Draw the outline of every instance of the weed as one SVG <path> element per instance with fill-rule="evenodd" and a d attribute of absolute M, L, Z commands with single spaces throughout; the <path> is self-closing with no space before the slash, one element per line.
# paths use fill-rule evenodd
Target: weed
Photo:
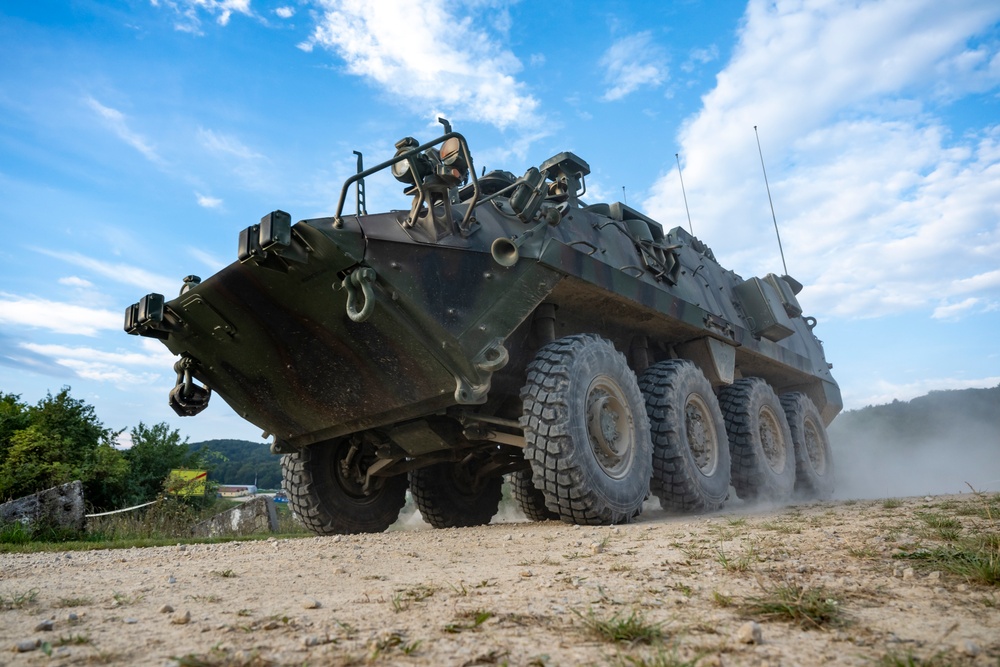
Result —
<path fill-rule="evenodd" d="M 390 653 L 396 649 L 408 656 L 414 654 L 418 649 L 422 641 L 406 642 L 404 636 L 397 632 L 393 632 L 371 642 L 370 647 L 370 653 L 368 657 L 368 662 L 375 662 L 381 655 Z"/>
<path fill-rule="evenodd" d="M 690 598 L 693 592 L 693 590 L 690 585 L 679 583 L 671 586 L 672 589 L 678 591 L 686 597 Z"/>
<path fill-rule="evenodd" d="M 773 531 L 782 534 L 801 534 L 801 528 L 790 524 L 786 522 L 768 521 L 770 522 L 764 522 L 759 525 L 761 529 Z"/>
<path fill-rule="evenodd" d="M 931 532 L 930 537 L 934 537 L 946 541 L 953 541 L 958 539 L 961 533 L 962 526 L 961 522 L 954 518 L 934 513 L 918 513 L 917 515 L 927 526 Z"/>
<path fill-rule="evenodd" d="M 947 571 L 963 577 L 972 582 L 993 586 L 1000 586 L 1000 507 L 996 506 L 1000 495 L 989 497 L 980 492 L 974 491 L 978 502 L 979 514 L 988 524 L 964 535 L 959 534 L 948 540 L 956 524 L 960 525 L 957 520 L 937 515 L 922 515 L 921 517 L 928 526 L 937 530 L 939 538 L 951 544 L 929 549 L 925 548 L 894 554 L 894 558 L 912 560 L 921 568 Z"/>
<path fill-rule="evenodd" d="M 57 647 L 71 645 L 84 645 L 91 644 L 91 640 L 88 636 L 80 634 L 65 637 L 61 636 L 50 645 Z"/>
<path fill-rule="evenodd" d="M 846 506 L 852 506 L 857 504 L 859 502 L 855 499 L 849 499 L 842 502 Z"/>
<path fill-rule="evenodd" d="M 732 606 L 732 597 L 721 593 L 717 591 L 713 591 L 712 596 L 713 602 L 718 606 L 723 608 Z"/>
<path fill-rule="evenodd" d="M 668 653 L 661 649 L 657 650 L 656 654 L 648 657 L 628 655 L 620 657 L 617 664 L 630 667 L 695 667 L 705 654 L 698 654 L 689 660 L 685 660 L 679 657 L 677 648 L 675 645 Z"/>
<path fill-rule="evenodd" d="M 809 589 L 797 584 L 782 584 L 770 589 L 765 589 L 765 596 L 747 598 L 740 606 L 745 613 L 763 618 L 793 621 L 801 625 L 818 627 L 839 622 L 841 618 L 840 602 L 823 588 Z"/>
<path fill-rule="evenodd" d="M 633 610 L 626 616 L 617 612 L 608 618 L 599 618 L 591 608 L 586 616 L 577 611 L 573 610 L 582 620 L 586 629 L 592 634 L 601 639 L 612 642 L 644 643 L 649 644 L 663 638 L 662 623 L 650 623 L 640 612 Z"/>
<path fill-rule="evenodd" d="M 741 527 L 746 525 L 747 521 L 745 517 L 740 517 L 738 518 L 731 518 L 727 519 L 728 525 L 735 527 Z"/>
<path fill-rule="evenodd" d="M 947 657 L 944 652 L 939 652 L 927 657 L 922 658 L 915 655 L 910 651 L 903 655 L 892 653 L 884 654 L 879 660 L 877 664 L 881 667 L 950 667 L 956 663 Z M 957 664 L 966 664 L 963 661 Z"/>
<path fill-rule="evenodd" d="M 716 559 L 723 567 L 726 571 L 733 572 L 745 572 L 751 570 L 754 563 L 759 560 L 754 543 L 750 543 L 749 547 L 746 552 L 737 558 L 733 558 L 727 555 L 721 544 L 716 550 L 717 554 Z"/>
<path fill-rule="evenodd" d="M 486 610 L 479 609 L 465 612 L 458 615 L 455 622 L 449 623 L 444 626 L 444 631 L 451 634 L 456 634 L 468 630 L 475 630 L 484 623 L 495 615 L 494 613 Z"/>
<path fill-rule="evenodd" d="M 609 569 L 610 572 L 627 572 L 633 570 L 633 568 L 631 565 L 624 563 L 614 563 Z"/>
<path fill-rule="evenodd" d="M 887 498 L 882 501 L 882 505 L 883 509 L 894 509 L 899 507 L 903 504 L 901 500 L 897 498 Z"/>
<path fill-rule="evenodd" d="M 862 560 L 869 560 L 877 558 L 879 556 L 879 552 L 871 546 L 865 545 L 858 547 L 848 547 L 848 553 L 853 557 Z"/>
<path fill-rule="evenodd" d="M 188 596 L 191 600 L 197 603 L 218 603 L 223 599 L 219 596 L 214 594 L 196 594 Z"/>
<path fill-rule="evenodd" d="M 61 598 L 52 606 L 59 608 L 66 608 L 84 606 L 92 604 L 92 599 L 87 597 L 71 597 L 69 598 Z"/>
<path fill-rule="evenodd" d="M 673 543 L 671 546 L 681 551 L 689 562 L 703 559 L 706 555 L 707 551 L 705 547 L 701 545 L 685 545 L 678 543 Z"/>
<path fill-rule="evenodd" d="M 32 604 L 37 600 L 38 593 L 38 589 L 29 589 L 28 591 L 11 593 L 10 597 L 0 594 L 0 610 L 20 609 Z"/>
<path fill-rule="evenodd" d="M 237 576 L 232 569 L 226 569 L 226 570 L 214 572 L 219 576 L 223 578 L 234 578 Z"/>
<path fill-rule="evenodd" d="M 270 667 L 275 663 L 262 657 L 255 652 L 249 656 L 231 651 L 214 648 L 209 653 L 200 655 L 192 654 L 172 657 L 178 667 Z"/>

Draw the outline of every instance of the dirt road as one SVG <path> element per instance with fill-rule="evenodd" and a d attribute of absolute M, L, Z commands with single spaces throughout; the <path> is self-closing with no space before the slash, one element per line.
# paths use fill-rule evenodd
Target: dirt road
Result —
<path fill-rule="evenodd" d="M 973 505 L 983 500 L 969 495 L 902 500 L 843 502 L 767 510 L 737 510 L 704 517 L 674 517 L 648 509 L 637 523 L 615 527 L 577 527 L 560 523 L 499 523 L 474 529 L 412 529 L 382 534 L 91 552 L 0 555 L 0 664 L 303 665 L 375 664 L 396 665 L 676 665 L 808 665 L 906 664 L 907 658 L 935 658 L 943 665 L 1000 665 L 1000 589 L 969 582 L 954 574 L 912 567 L 920 562 L 892 556 L 937 543 L 929 517 L 947 517 L 967 533 L 985 528 Z M 787 620 L 760 606 L 784 596 L 787 610 L 812 613 L 814 619 Z"/>

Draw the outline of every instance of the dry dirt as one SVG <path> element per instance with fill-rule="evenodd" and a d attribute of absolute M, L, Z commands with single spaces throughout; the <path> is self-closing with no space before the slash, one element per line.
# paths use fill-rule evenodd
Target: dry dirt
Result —
<path fill-rule="evenodd" d="M 0 665 L 66 664 L 151 665 L 487 665 L 677 665 L 695 662 L 699 665 L 1000 665 L 1000 591 L 950 574 L 909 568 L 914 563 L 891 556 L 928 541 L 920 513 L 954 511 L 977 498 L 967 495 L 905 499 L 899 504 L 880 501 L 836 502 L 768 510 L 746 508 L 700 517 L 676 517 L 648 509 L 636 523 L 614 527 L 580 527 L 559 523 L 504 522 L 472 529 L 410 529 L 382 534 L 86 552 L 0 555 Z M 835 603 L 841 619 L 819 624 L 781 620 L 746 608 L 751 598 L 766 598 L 781 589 L 818 593 L 820 602 Z M 611 641 L 592 629 L 603 622 L 653 636 L 649 641 Z M 741 633 L 752 620 L 760 624 L 760 642 L 747 643 Z M 966 530 L 975 530 L 977 518 L 957 513 Z"/>

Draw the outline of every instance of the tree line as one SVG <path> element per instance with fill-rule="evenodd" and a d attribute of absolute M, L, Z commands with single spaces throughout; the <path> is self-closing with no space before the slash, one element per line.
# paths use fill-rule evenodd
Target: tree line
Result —
<path fill-rule="evenodd" d="M 193 449 L 178 431 L 163 423 L 148 426 L 141 422 L 130 430 L 132 445 L 130 449 L 117 449 L 115 445 L 122 431 L 106 428 L 97 417 L 93 407 L 70 395 L 70 388 L 66 387 L 54 395 L 50 393 L 34 405 L 27 405 L 18 394 L 0 393 L 0 503 L 75 480 L 82 480 L 87 505 L 97 511 L 129 506 L 155 499 L 163 490 L 163 483 L 172 468 L 205 468 L 211 462 L 205 451 Z"/>

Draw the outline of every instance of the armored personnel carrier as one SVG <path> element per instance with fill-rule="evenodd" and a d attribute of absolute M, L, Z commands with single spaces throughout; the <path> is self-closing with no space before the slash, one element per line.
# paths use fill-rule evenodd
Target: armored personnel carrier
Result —
<path fill-rule="evenodd" d="M 382 531 L 396 520 L 408 488 L 424 519 L 437 528 L 486 524 L 497 511 L 504 475 L 528 518 L 586 524 L 625 523 L 637 515 L 650 492 L 671 511 L 701 512 L 719 509 L 734 489 L 739 498 L 781 500 L 796 494 L 824 497 L 832 492 L 834 467 L 825 428 L 843 406 L 815 329 L 796 298 L 803 286 L 785 274 L 744 279 L 721 266 L 707 245 L 679 227 L 665 232 L 660 224 L 621 202 L 584 205 L 589 164 L 569 151 L 554 156 L 518 178 L 503 170 L 476 175 L 468 143 L 445 123 L 445 134 L 423 145 L 409 136 L 397 143 L 395 157 L 369 168 L 345 181 L 334 216 L 293 222 L 288 213 L 274 210 L 239 235 L 238 260 L 204 281 L 189 275 L 176 299 L 151 293 L 126 310 L 125 331 L 160 339 L 179 358 L 169 404 L 181 415 L 197 415 L 215 392 L 239 414 L 273 437 L 272 452 L 282 455 L 283 485 L 294 513 L 316 534 Z M 364 178 L 387 169 L 413 200 L 409 209 L 367 215 L 363 197 Z M 355 214 L 343 211 L 352 186 L 358 188 Z"/>

